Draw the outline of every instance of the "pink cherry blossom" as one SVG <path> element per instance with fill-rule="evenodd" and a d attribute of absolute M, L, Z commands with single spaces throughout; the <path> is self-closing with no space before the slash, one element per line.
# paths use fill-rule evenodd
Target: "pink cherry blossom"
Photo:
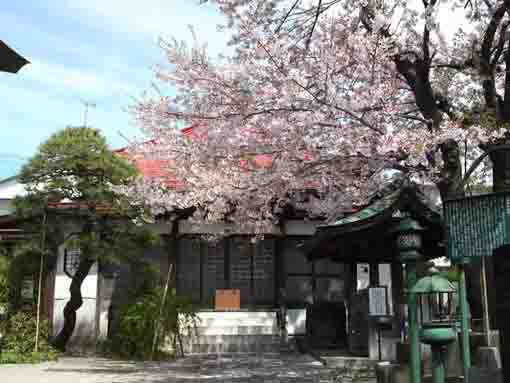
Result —
<path fill-rule="evenodd" d="M 229 57 L 210 58 L 205 46 L 196 41 L 191 45 L 172 40 L 160 41 L 167 63 L 155 69 L 157 88 L 175 96 L 148 95 L 130 108 L 136 122 L 145 136 L 129 148 L 130 155 L 161 164 L 172 180 L 158 172 L 131 185 L 127 191 L 150 205 L 155 213 L 168 212 L 195 206 L 194 220 L 214 222 L 228 219 L 261 234 L 280 219 L 278 206 L 284 206 L 296 190 L 314 189 L 319 197 L 308 204 L 309 216 L 335 217 L 355 205 L 365 204 L 376 186 L 370 179 L 374 173 L 388 167 L 396 167 L 427 182 L 436 181 L 443 165 L 440 153 L 441 143 L 452 139 L 466 147 L 466 160 L 472 159 L 480 144 L 507 137 L 505 126 L 490 129 L 481 125 L 480 112 L 495 113 L 497 102 L 510 103 L 510 87 L 507 96 L 506 73 L 499 66 L 505 67 L 503 48 L 508 45 L 506 35 L 510 22 L 509 14 L 510 0 L 469 2 L 461 1 L 348 0 L 308 1 L 278 0 L 209 0 L 225 14 L 233 51 Z M 446 15 L 454 15 L 463 29 L 456 29 Z"/>

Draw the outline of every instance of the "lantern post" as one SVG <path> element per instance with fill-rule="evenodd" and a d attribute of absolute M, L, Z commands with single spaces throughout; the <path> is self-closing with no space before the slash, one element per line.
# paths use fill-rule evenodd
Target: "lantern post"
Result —
<path fill-rule="evenodd" d="M 418 315 L 416 294 L 412 290 L 417 280 L 417 262 L 423 256 L 420 252 L 422 248 L 422 233 L 425 229 L 415 220 L 408 216 L 404 216 L 392 231 L 396 234 L 396 238 L 400 261 L 405 264 L 407 302 L 408 306 L 408 319 L 409 333 L 410 355 L 410 383 L 421 383 L 421 363 L 418 324 Z"/>

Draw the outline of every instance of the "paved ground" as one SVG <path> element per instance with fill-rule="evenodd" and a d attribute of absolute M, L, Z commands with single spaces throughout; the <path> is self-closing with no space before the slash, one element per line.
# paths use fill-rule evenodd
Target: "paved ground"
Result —
<path fill-rule="evenodd" d="M 190 357 L 172 362 L 159 363 L 151 362 L 125 362 L 94 358 L 62 358 L 57 362 L 45 363 L 37 365 L 0 365 L 0 383 L 7 383 L 161 383 L 188 383 L 201 382 L 214 383 L 218 382 L 233 383 L 328 383 L 333 382 L 332 370 L 326 368 L 310 356 L 302 355 L 279 355 L 265 354 L 248 356 L 223 356 L 219 358 L 215 355 L 211 356 Z M 345 379 L 335 380 L 340 383 Z"/>

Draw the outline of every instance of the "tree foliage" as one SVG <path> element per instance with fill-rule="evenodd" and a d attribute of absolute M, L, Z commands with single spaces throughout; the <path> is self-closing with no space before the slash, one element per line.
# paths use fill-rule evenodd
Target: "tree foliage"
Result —
<path fill-rule="evenodd" d="M 40 146 L 35 156 L 22 168 L 19 179 L 29 193 L 27 197 L 45 199 L 50 202 L 59 202 L 66 200 L 75 202 L 83 201 L 84 205 L 91 210 L 95 208 L 107 206 L 111 210 L 120 205 L 119 196 L 112 187 L 125 184 L 134 178 L 136 174 L 136 168 L 124 158 L 115 154 L 107 147 L 105 139 L 98 130 L 87 127 L 69 127 L 54 134 Z M 33 202 L 29 201 L 33 207 Z"/>
<path fill-rule="evenodd" d="M 155 242 L 157 237 L 139 225 L 142 221 L 144 211 L 142 205 L 134 205 L 129 197 L 116 191 L 118 187 L 127 185 L 135 179 L 137 172 L 136 167 L 126 159 L 114 153 L 107 147 L 105 139 L 98 130 L 87 127 L 69 127 L 56 133 L 40 146 L 35 156 L 22 169 L 18 180 L 25 186 L 26 194 L 16 198 L 15 203 L 17 215 L 29 233 L 40 234 L 44 233 L 45 243 L 38 242 L 42 236 L 30 240 L 39 245 L 39 254 L 43 251 L 47 257 L 57 253 L 57 248 L 65 242 L 80 249 L 80 261 L 70 286 L 70 299 L 64 310 L 64 326 L 53 342 L 59 349 L 63 349 L 73 332 L 76 319 L 76 311 L 82 305 L 81 284 L 95 262 L 128 261 L 139 254 L 140 248 Z"/>

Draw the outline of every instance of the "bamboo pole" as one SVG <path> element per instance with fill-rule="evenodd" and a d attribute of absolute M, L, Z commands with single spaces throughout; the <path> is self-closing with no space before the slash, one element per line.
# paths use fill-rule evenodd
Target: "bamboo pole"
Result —
<path fill-rule="evenodd" d="M 155 354 L 161 321 L 162 319 L 164 306 L 165 304 L 169 286 L 170 281 L 173 268 L 173 264 L 171 263 L 168 268 L 167 276 L 165 285 L 163 295 L 161 302 L 158 318 L 156 319 L 155 328 L 152 347 L 151 354 L 151 359 L 153 359 Z"/>
<path fill-rule="evenodd" d="M 470 340 L 469 333 L 468 303 L 467 300 L 466 279 L 465 274 L 465 266 L 462 262 L 459 266 L 459 287 L 458 291 L 459 297 L 459 302 L 461 314 L 461 326 L 462 348 L 463 371 L 464 375 L 464 382 L 469 383 L 469 373 L 471 366 Z"/>
<path fill-rule="evenodd" d="M 480 276 L 481 280 L 482 292 L 482 298 L 483 320 L 483 326 L 484 334 L 486 342 L 486 346 L 491 347 L 490 332 L 489 310 L 488 303 L 487 285 L 486 272 L 486 268 L 485 257 L 481 257 L 482 259 L 481 272 Z"/>
<path fill-rule="evenodd" d="M 41 254 L 40 259 L 40 264 L 38 286 L 37 311 L 36 323 L 36 327 L 35 344 L 34 351 L 38 353 L 39 345 L 40 323 L 41 310 L 42 290 L 43 269 L 44 267 L 44 261 L 46 234 L 46 220 L 47 216 L 46 211 L 44 211 L 42 221 L 42 229 L 40 247 Z"/>

